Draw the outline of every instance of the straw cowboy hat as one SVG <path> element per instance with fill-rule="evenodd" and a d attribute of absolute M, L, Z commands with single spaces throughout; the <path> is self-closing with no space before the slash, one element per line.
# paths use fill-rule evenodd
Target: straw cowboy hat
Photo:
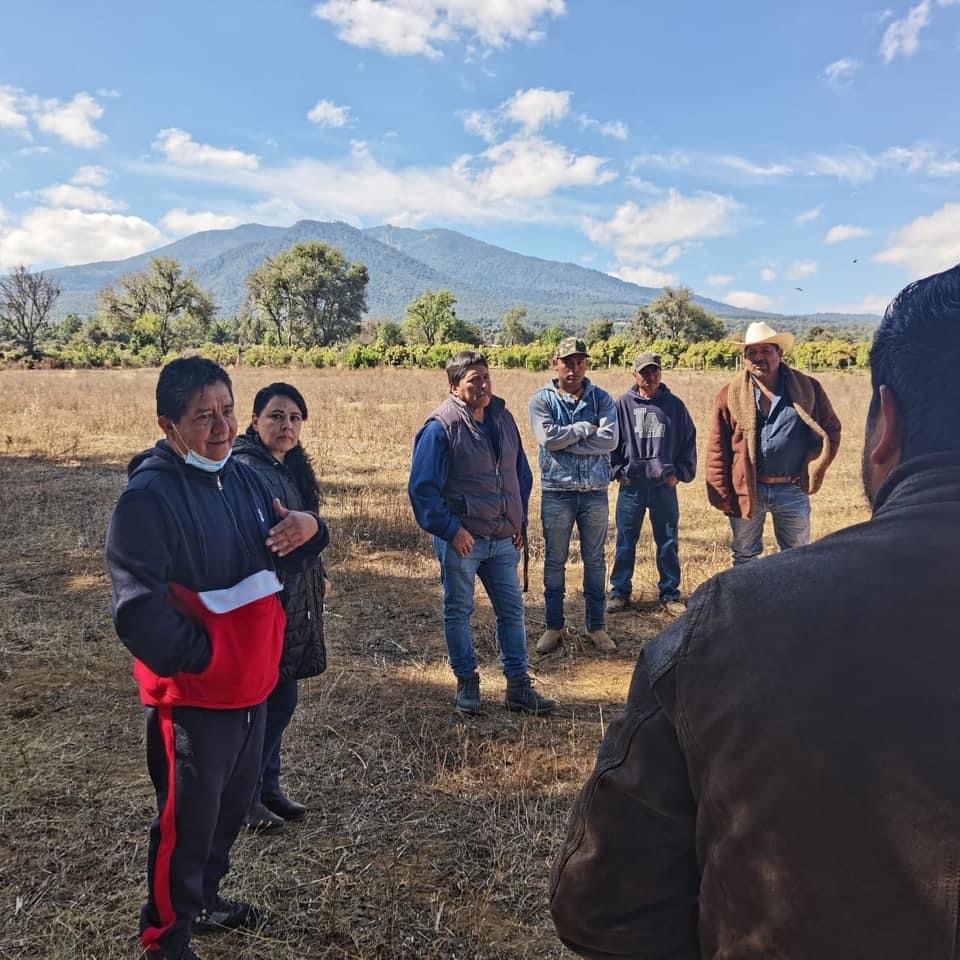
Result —
<path fill-rule="evenodd" d="M 744 348 L 749 346 L 769 343 L 777 345 L 784 353 L 794 345 L 795 339 L 794 334 L 787 332 L 778 333 L 765 322 L 760 321 L 752 323 L 748 326 L 744 341 L 732 341 Z"/>

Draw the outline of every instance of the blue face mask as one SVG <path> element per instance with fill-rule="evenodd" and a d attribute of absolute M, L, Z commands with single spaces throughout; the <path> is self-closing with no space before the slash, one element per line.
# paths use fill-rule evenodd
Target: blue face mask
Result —
<path fill-rule="evenodd" d="M 227 454 L 219 461 L 212 460 L 197 453 L 188 447 L 178 429 L 174 424 L 174 429 L 187 451 L 183 457 L 185 464 L 192 466 L 209 473 L 217 473 L 222 469 L 230 458 L 232 453 L 232 449 L 228 450 Z"/>

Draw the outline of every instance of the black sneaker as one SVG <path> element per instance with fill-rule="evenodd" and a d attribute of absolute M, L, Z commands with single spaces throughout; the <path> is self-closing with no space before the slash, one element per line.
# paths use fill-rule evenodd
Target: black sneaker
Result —
<path fill-rule="evenodd" d="M 479 690 L 480 680 L 479 675 L 475 673 L 471 676 L 457 679 L 457 687 L 455 705 L 458 712 L 467 715 L 478 715 L 482 713 L 482 707 Z"/>
<path fill-rule="evenodd" d="M 546 715 L 552 713 L 556 706 L 556 702 L 540 695 L 534 689 L 528 677 L 513 679 L 508 679 L 505 701 L 505 706 L 509 711 L 537 715 Z"/>
<path fill-rule="evenodd" d="M 266 919 L 264 913 L 261 909 L 246 902 L 218 897 L 216 902 L 211 908 L 205 908 L 195 920 L 193 928 L 195 932 L 210 932 L 227 929 L 252 928 L 262 925 Z"/>
<path fill-rule="evenodd" d="M 290 799 L 281 793 L 262 793 L 261 798 L 261 804 L 271 812 L 285 820 L 297 820 L 303 818 L 308 810 L 306 806 Z"/>

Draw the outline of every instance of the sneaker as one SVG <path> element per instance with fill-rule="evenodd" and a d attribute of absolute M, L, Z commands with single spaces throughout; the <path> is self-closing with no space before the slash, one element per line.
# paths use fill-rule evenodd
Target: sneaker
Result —
<path fill-rule="evenodd" d="M 184 946 L 175 950 L 159 947 L 149 948 L 145 951 L 144 955 L 147 960 L 201 960 L 188 943 Z"/>
<path fill-rule="evenodd" d="M 250 807 L 244 821 L 246 827 L 249 832 L 257 834 L 271 834 L 279 832 L 284 826 L 284 819 L 269 809 L 261 801 L 254 801 Z"/>
<path fill-rule="evenodd" d="M 617 650 L 615 642 L 610 638 L 604 628 L 592 631 L 587 631 L 587 637 L 592 642 L 595 649 L 600 652 L 613 652 Z"/>
<path fill-rule="evenodd" d="M 678 617 L 682 615 L 686 612 L 686 601 L 682 598 L 678 596 L 660 600 L 660 606 L 663 611 L 674 617 Z"/>
<path fill-rule="evenodd" d="M 257 927 L 263 924 L 266 918 L 264 913 L 261 909 L 246 902 L 218 897 L 215 904 L 210 908 L 204 908 L 194 922 L 194 932 L 209 932 L 226 929 L 249 928 Z"/>
<path fill-rule="evenodd" d="M 541 636 L 536 645 L 535 649 L 537 653 L 544 654 L 551 652 L 559 647 L 564 638 L 565 630 L 561 628 L 559 629 L 547 629 Z"/>
<path fill-rule="evenodd" d="M 285 821 L 290 820 L 298 820 L 305 816 L 308 808 L 304 805 L 291 800 L 281 793 L 261 793 L 261 803 L 268 810 Z"/>
<path fill-rule="evenodd" d="M 606 613 L 610 614 L 624 611 L 629 605 L 629 598 L 614 595 L 607 600 L 606 607 Z"/>
<path fill-rule="evenodd" d="M 457 679 L 457 687 L 455 703 L 456 710 L 460 713 L 466 715 L 478 715 L 482 713 L 482 706 L 479 689 L 480 683 L 479 675 L 475 673 L 471 676 Z"/>
<path fill-rule="evenodd" d="M 555 701 L 540 695 L 535 691 L 529 677 L 508 679 L 505 700 L 505 705 L 508 711 L 536 715 L 546 715 L 552 713 L 556 706 Z"/>

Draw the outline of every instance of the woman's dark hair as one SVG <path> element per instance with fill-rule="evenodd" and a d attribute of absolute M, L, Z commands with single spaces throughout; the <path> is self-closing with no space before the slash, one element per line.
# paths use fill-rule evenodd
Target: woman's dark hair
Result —
<path fill-rule="evenodd" d="M 156 389 L 156 400 L 157 416 L 165 416 L 175 423 L 182 418 L 194 394 L 205 387 L 218 382 L 224 382 L 233 398 L 231 379 L 225 370 L 216 362 L 200 357 L 188 357 L 174 360 L 164 366 L 160 373 Z"/>
<path fill-rule="evenodd" d="M 283 465 L 293 477 L 305 509 L 318 511 L 320 499 L 319 485 L 313 467 L 311 458 L 307 455 L 300 442 L 284 456 Z M 292 385 L 282 382 L 277 382 L 268 385 L 258 391 L 254 398 L 253 413 L 259 416 L 271 400 L 277 396 L 283 396 L 294 402 L 299 409 L 304 421 L 308 420 L 308 410 L 302 394 Z M 252 422 L 244 433 L 253 441 L 262 443 Z"/>
<path fill-rule="evenodd" d="M 469 368 L 476 366 L 488 367 L 488 362 L 485 356 L 477 350 L 467 350 L 453 355 L 447 360 L 445 368 L 450 386 L 457 386 L 462 378 L 466 375 Z"/>

